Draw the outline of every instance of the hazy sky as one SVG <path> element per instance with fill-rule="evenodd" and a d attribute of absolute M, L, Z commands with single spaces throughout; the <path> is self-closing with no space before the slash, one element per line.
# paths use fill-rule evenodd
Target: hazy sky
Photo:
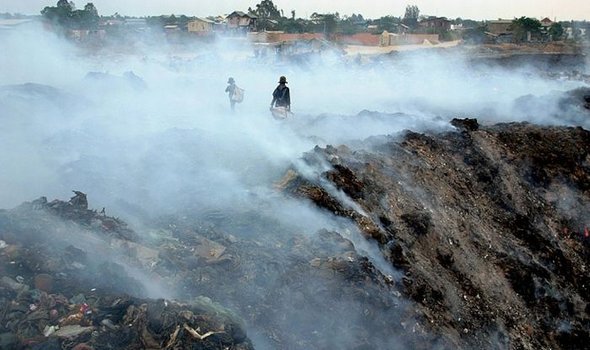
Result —
<path fill-rule="evenodd" d="M 344 14 L 360 13 L 369 18 L 376 18 L 386 15 L 403 16 L 406 4 L 416 4 L 420 9 L 422 14 L 444 16 L 451 18 L 457 17 L 479 19 L 511 18 L 525 16 L 541 18 L 548 17 L 559 20 L 580 19 L 590 19 L 590 1 L 578 0 L 514 0 L 510 1 L 464 0 L 451 0 L 441 1 L 429 0 L 403 1 L 319 0 L 300 0 L 296 1 L 282 0 L 274 0 L 277 7 L 283 10 L 286 16 L 290 16 L 291 10 L 296 10 L 296 17 L 307 17 L 314 12 L 324 13 L 329 12 L 337 12 Z M 93 2 L 101 15 L 111 15 L 117 12 L 123 15 L 140 15 L 181 14 L 203 16 L 229 13 L 235 10 L 245 11 L 249 7 L 253 7 L 261 1 L 255 0 L 230 0 L 220 1 L 185 0 L 94 0 Z M 45 6 L 54 6 L 57 1 L 39 0 L 0 0 L 0 12 L 36 14 Z M 88 1 L 74 1 L 79 8 L 83 7 Z"/>

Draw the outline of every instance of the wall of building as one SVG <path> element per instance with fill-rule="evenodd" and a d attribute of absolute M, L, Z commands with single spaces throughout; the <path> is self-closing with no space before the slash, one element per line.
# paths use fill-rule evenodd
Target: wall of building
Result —
<path fill-rule="evenodd" d="M 400 35 L 393 34 L 389 34 L 389 43 L 383 46 L 398 45 L 410 45 L 423 44 L 425 40 L 433 44 L 439 44 L 439 34 L 398 34 Z"/>
<path fill-rule="evenodd" d="M 318 39 L 323 39 L 324 35 L 321 33 L 287 33 L 276 31 L 277 32 L 270 31 L 268 32 L 250 32 L 246 35 L 250 41 L 257 43 L 273 43 L 287 41 L 305 40 Z"/>
<path fill-rule="evenodd" d="M 376 46 L 380 46 L 380 35 L 376 34 L 366 33 L 359 33 L 352 35 L 346 35 L 340 34 L 336 35 L 336 41 L 343 44 L 353 45 Z"/>
<path fill-rule="evenodd" d="M 191 32 L 207 32 L 212 30 L 212 24 L 207 22 L 201 21 L 192 21 L 188 23 L 188 31 Z"/>

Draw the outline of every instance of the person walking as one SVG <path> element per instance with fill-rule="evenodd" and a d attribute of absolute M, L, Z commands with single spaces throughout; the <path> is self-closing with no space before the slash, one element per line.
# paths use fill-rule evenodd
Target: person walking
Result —
<path fill-rule="evenodd" d="M 279 79 L 279 84 L 276 88 L 273 93 L 273 98 L 271 104 L 271 109 L 274 107 L 284 107 L 288 111 L 290 111 L 290 107 L 291 103 L 290 98 L 290 92 L 289 87 L 286 86 L 287 80 L 285 76 L 281 76 Z"/>
<path fill-rule="evenodd" d="M 235 109 L 236 99 L 235 101 L 234 96 L 236 92 L 236 86 L 235 81 L 233 77 L 230 77 L 227 82 L 228 86 L 226 87 L 225 92 L 229 94 L 228 95 L 230 103 L 231 110 L 234 111 Z"/>

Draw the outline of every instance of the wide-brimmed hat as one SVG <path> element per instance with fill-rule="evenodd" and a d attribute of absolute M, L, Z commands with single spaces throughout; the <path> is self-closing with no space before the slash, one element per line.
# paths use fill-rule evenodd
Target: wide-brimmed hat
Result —
<path fill-rule="evenodd" d="M 287 81 L 285 76 L 281 76 L 279 80 L 279 83 L 283 83 L 287 84 Z"/>
<path fill-rule="evenodd" d="M 234 83 L 235 82 L 233 77 L 231 77 L 229 78 L 227 83 Z"/>

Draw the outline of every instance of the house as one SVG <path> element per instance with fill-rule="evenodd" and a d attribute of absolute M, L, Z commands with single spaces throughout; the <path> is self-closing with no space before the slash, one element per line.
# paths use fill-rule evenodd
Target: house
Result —
<path fill-rule="evenodd" d="M 397 33 L 400 34 L 405 34 L 409 33 L 410 29 L 410 27 L 402 23 L 398 23 L 400 24 L 397 24 Z"/>
<path fill-rule="evenodd" d="M 255 31 L 256 25 L 257 17 L 253 15 L 247 14 L 241 11 L 234 11 L 226 17 L 227 25 L 227 29 L 232 31 L 243 32 Z"/>
<path fill-rule="evenodd" d="M 188 22 L 188 31 L 189 33 L 193 33 L 201 35 L 205 35 L 213 33 L 215 22 L 212 20 L 201 18 L 196 18 L 193 20 Z"/>
<path fill-rule="evenodd" d="M 487 28 L 487 32 L 488 32 L 497 36 L 500 35 L 504 35 L 510 33 L 511 33 L 512 20 L 511 20 L 497 19 L 499 20 L 495 20 L 487 21 L 486 24 Z"/>
<path fill-rule="evenodd" d="M 451 21 L 445 17 L 441 17 L 431 16 L 427 18 L 420 21 L 419 25 L 424 28 L 427 28 L 428 31 L 432 31 L 437 32 L 446 31 L 450 30 L 451 26 Z"/>
<path fill-rule="evenodd" d="M 379 46 L 384 46 L 411 45 L 422 45 L 426 44 L 430 45 L 439 43 L 439 34 L 422 34 L 412 33 L 414 34 L 403 33 L 401 34 L 391 33 L 384 31 L 380 36 Z"/>
<path fill-rule="evenodd" d="M 169 24 L 164 26 L 164 31 L 167 33 L 171 33 L 178 32 L 182 29 L 176 24 Z"/>
<path fill-rule="evenodd" d="M 514 41 L 514 37 L 512 32 L 499 33 L 499 34 L 494 33 L 486 31 L 484 34 L 485 36 L 485 43 L 492 44 L 496 44 L 511 43 Z"/>
<path fill-rule="evenodd" d="M 547 17 L 546 17 L 540 21 L 542 26 L 546 29 L 547 28 L 551 26 L 554 22 Z"/>

